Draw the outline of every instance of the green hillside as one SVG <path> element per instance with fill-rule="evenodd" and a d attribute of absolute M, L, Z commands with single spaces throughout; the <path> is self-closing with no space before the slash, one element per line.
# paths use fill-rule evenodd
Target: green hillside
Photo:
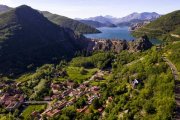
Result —
<path fill-rule="evenodd" d="M 62 59 L 68 58 L 73 56 L 75 52 L 86 48 L 86 42 L 84 37 L 76 34 L 71 30 L 66 28 L 62 28 L 46 19 L 44 16 L 37 11 L 29 7 L 24 5 L 5 13 L 0 15 L 0 68 L 0 73 L 5 73 L 9 75 L 18 74 L 22 72 L 45 63 L 54 62 L 58 60 L 64 58 Z"/>
<path fill-rule="evenodd" d="M 150 36 L 151 37 L 157 38 L 158 37 L 164 38 L 168 36 L 169 35 L 173 34 L 180 35 L 180 10 L 176 11 L 175 11 L 166 15 L 161 16 L 160 18 L 143 27 L 139 29 L 133 33 L 135 36 L 139 36 L 143 34 L 146 34 Z"/>
<path fill-rule="evenodd" d="M 99 33 L 100 31 L 96 29 L 95 28 L 80 22 L 66 17 L 55 14 L 50 13 L 50 12 L 45 11 L 41 13 L 51 21 L 60 26 L 63 27 L 69 28 L 77 32 L 85 34 L 83 33 Z"/>

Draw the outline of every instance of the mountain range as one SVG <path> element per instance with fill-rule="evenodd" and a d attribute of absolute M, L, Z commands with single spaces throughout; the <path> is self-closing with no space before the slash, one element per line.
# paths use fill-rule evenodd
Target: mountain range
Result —
<path fill-rule="evenodd" d="M 156 19 L 160 17 L 161 15 L 155 12 L 146 12 L 140 13 L 134 12 L 136 13 L 133 13 L 129 15 L 122 18 L 119 18 L 114 21 L 116 23 L 128 22 L 134 20 L 150 20 L 151 21 Z"/>
<path fill-rule="evenodd" d="M 129 24 L 145 21 L 151 21 L 155 20 L 161 16 L 161 15 L 155 12 L 146 12 L 140 13 L 134 12 L 136 13 L 133 13 L 124 17 L 120 18 L 117 18 L 109 15 L 105 16 L 99 16 L 93 17 L 82 19 L 75 18 L 77 19 L 75 20 L 83 21 L 81 20 L 86 21 L 84 20 L 89 21 L 89 20 L 102 23 L 106 25 L 107 23 L 117 25 L 115 26 L 127 25 L 131 25 Z M 91 22 L 92 24 L 94 23 L 92 22 Z"/>
<path fill-rule="evenodd" d="M 56 24 L 62 27 L 70 28 L 71 29 L 76 32 L 84 34 L 85 33 L 100 33 L 100 31 L 94 28 L 103 27 L 108 27 L 125 26 L 129 26 L 135 23 L 146 21 L 152 21 L 160 17 L 161 15 L 155 12 L 147 12 L 139 13 L 135 12 L 131 14 L 121 18 L 114 17 L 109 15 L 103 16 L 99 16 L 82 19 L 73 19 L 63 16 L 51 13 L 47 11 L 40 11 L 41 13 L 51 21 Z M 0 5 L 0 13 L 2 13 L 12 9 L 13 8 L 4 5 Z"/>
<path fill-rule="evenodd" d="M 23 4 L 22 6 L 15 8 L 6 10 L 1 8 L 2 13 L 0 15 L 0 70 L 0 74 L 7 75 L 18 75 L 26 71 L 31 70 L 43 64 L 48 63 L 56 63 L 63 59 L 67 60 L 72 58 L 75 53 L 84 51 L 90 48 L 88 47 L 92 48 L 97 44 L 93 42 L 85 37 L 75 30 L 72 30 L 72 26 L 64 27 L 51 19 L 50 16 L 57 17 L 58 19 L 65 18 L 48 12 L 43 12 L 43 13 Z M 164 32 L 168 33 L 179 33 L 179 16 L 180 11 L 176 11 L 169 14 L 162 16 L 156 20 L 147 25 L 146 28 L 151 29 L 157 29 Z M 134 42 L 128 47 L 134 49 L 138 46 L 143 46 L 138 48 L 144 49 L 146 45 L 144 41 L 140 40 L 138 43 Z M 120 43 L 119 43 L 116 50 L 119 50 Z M 101 44 L 99 44 L 98 49 L 101 49 Z M 106 43 L 105 43 L 104 47 L 107 48 Z M 105 17 L 111 18 L 109 15 Z M 72 22 L 70 18 L 70 23 Z"/>
<path fill-rule="evenodd" d="M 62 27 L 68 28 L 72 29 L 72 30 L 83 34 L 87 33 L 91 34 L 89 33 L 100 33 L 100 31 L 91 26 L 87 24 L 85 24 L 76 20 L 63 16 L 55 14 L 53 14 L 47 11 L 42 11 L 41 13 L 51 21 L 56 24 Z"/>
<path fill-rule="evenodd" d="M 78 20 L 83 23 L 91 26 L 96 28 L 101 27 L 118 27 L 114 24 L 109 22 L 103 23 L 97 21 L 89 20 Z"/>
<path fill-rule="evenodd" d="M 51 21 L 56 24 L 62 27 L 69 28 L 76 32 L 83 34 L 86 33 L 100 33 L 100 31 L 95 28 L 91 26 L 78 21 L 67 17 L 55 14 L 53 14 L 47 11 L 40 11 L 40 13 L 44 15 L 46 17 Z M 0 13 L 3 13 L 8 11 L 9 10 L 14 9 L 5 5 L 0 5 Z"/>

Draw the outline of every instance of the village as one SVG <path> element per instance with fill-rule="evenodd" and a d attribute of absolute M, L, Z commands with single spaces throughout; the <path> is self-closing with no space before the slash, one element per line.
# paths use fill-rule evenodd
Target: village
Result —
<path fill-rule="evenodd" d="M 84 81 L 82 84 L 78 84 L 72 81 L 73 80 L 69 80 L 62 82 L 54 83 L 52 82 L 50 86 L 51 91 L 52 89 L 53 94 L 50 96 L 44 96 L 43 100 L 41 101 L 30 100 L 25 97 L 26 95 L 21 92 L 18 88 L 20 85 L 20 83 L 8 83 L 8 86 L 14 88 L 7 91 L 5 91 L 7 90 L 2 88 L 6 88 L 7 84 L 4 84 L 4 83 L 0 85 L 1 90 L 0 93 L 0 105 L 8 111 L 10 112 L 13 111 L 23 105 L 41 104 L 45 104 L 47 105 L 46 109 L 42 112 L 34 111 L 30 114 L 32 118 L 36 118 L 43 119 L 44 115 L 48 120 L 48 118 L 52 118 L 57 115 L 61 113 L 62 109 L 69 106 L 74 105 L 77 101 L 79 99 L 82 97 L 88 98 L 86 100 L 86 104 L 80 108 L 77 108 L 76 111 L 80 113 L 85 113 L 88 111 L 88 107 L 92 104 L 93 100 L 101 98 L 100 89 L 100 87 L 91 85 L 90 82 L 96 80 L 100 81 L 104 79 L 103 77 L 105 72 L 101 71 L 99 71 L 91 77 L 88 81 Z M 114 99 L 110 96 L 109 96 L 105 104 L 98 108 L 98 111 L 101 115 L 108 103 L 112 101 Z M 135 79 L 131 84 L 132 88 L 135 88 L 139 81 Z"/>
<path fill-rule="evenodd" d="M 91 77 L 88 81 L 85 81 L 81 84 L 74 83 L 72 80 L 68 80 L 63 82 L 55 83 L 51 82 L 50 89 L 52 90 L 53 94 L 50 96 L 44 96 L 43 101 L 37 101 L 29 100 L 25 97 L 26 95 L 21 92 L 22 91 L 18 89 L 21 83 L 14 83 L 16 82 L 8 83 L 1 83 L 0 88 L 0 105 L 8 111 L 10 112 L 13 111 L 23 105 L 40 104 L 47 104 L 47 106 L 45 110 L 41 113 L 34 111 L 31 114 L 32 117 L 41 119 L 44 115 L 47 118 L 51 118 L 59 114 L 64 107 L 70 106 L 76 103 L 77 100 L 83 96 L 87 97 L 86 105 L 76 111 L 81 113 L 86 111 L 87 110 L 89 105 L 91 105 L 94 99 L 99 99 L 101 96 L 100 91 L 100 87 L 90 85 L 89 82 L 95 80 L 95 79 L 102 80 L 103 78 L 103 73 L 101 72 L 97 72 L 96 74 Z M 102 112 L 104 108 L 103 109 L 103 105 L 99 110 L 99 112 Z M 14 88 L 6 90 L 7 86 L 10 88 Z"/>

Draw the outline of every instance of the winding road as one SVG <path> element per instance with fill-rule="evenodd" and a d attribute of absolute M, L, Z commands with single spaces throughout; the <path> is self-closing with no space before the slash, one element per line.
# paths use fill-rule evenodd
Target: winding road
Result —
<path fill-rule="evenodd" d="M 178 74 L 178 71 L 174 64 L 168 59 L 165 57 L 163 57 L 163 59 L 169 66 L 170 67 L 175 80 L 175 96 L 176 106 L 174 119 L 176 120 L 180 120 L 180 82 Z"/>

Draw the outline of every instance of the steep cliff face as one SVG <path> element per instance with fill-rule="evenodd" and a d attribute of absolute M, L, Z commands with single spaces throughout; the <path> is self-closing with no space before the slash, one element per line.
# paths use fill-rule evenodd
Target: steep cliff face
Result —
<path fill-rule="evenodd" d="M 142 36 L 142 37 L 137 39 L 133 41 L 128 43 L 129 45 L 129 46 L 128 50 L 132 52 L 134 52 L 146 50 L 152 47 L 152 44 L 149 40 L 147 36 Z"/>
<path fill-rule="evenodd" d="M 88 49 L 92 51 L 110 51 L 117 52 L 117 53 L 123 50 L 127 50 L 131 52 L 136 52 L 146 50 L 152 47 L 152 43 L 149 40 L 147 36 L 142 36 L 142 37 L 130 42 L 128 42 L 124 40 L 99 40 L 95 39 L 89 44 L 89 48 Z"/>
<path fill-rule="evenodd" d="M 105 51 L 112 51 L 116 52 L 124 50 L 128 48 L 128 45 L 126 41 L 116 40 L 93 40 L 95 44 L 94 43 L 93 50 L 96 51 L 100 50 Z"/>

